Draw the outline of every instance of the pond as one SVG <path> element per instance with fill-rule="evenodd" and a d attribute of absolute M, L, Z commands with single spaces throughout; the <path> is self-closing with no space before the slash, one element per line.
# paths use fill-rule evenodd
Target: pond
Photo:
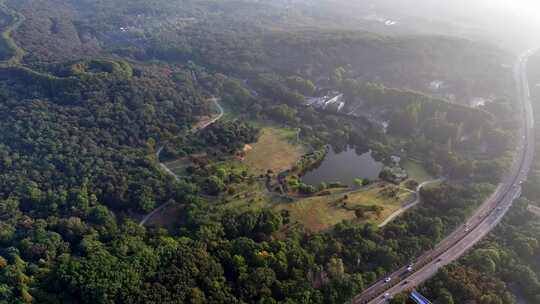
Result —
<path fill-rule="evenodd" d="M 302 181 L 307 184 L 316 185 L 322 182 L 339 182 L 351 186 L 353 185 L 353 180 L 357 178 L 363 178 L 376 179 L 383 168 L 384 164 L 375 160 L 372 156 L 370 151 L 360 154 L 357 153 L 354 148 L 348 148 L 344 151 L 336 153 L 333 149 L 330 148 L 325 158 L 318 167 L 309 171 L 302 177 Z"/>

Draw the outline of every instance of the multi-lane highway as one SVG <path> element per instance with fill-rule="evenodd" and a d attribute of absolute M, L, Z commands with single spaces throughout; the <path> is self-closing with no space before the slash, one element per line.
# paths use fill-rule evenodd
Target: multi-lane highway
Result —
<path fill-rule="evenodd" d="M 456 260 L 485 236 L 499 223 L 509 209 L 514 200 L 521 195 L 521 183 L 527 176 L 533 160 L 535 147 L 534 126 L 534 119 L 527 76 L 527 62 L 530 56 L 535 53 L 535 50 L 529 50 L 519 57 L 514 70 L 523 121 L 519 136 L 519 143 L 516 155 L 510 171 L 503 179 L 494 192 L 475 212 L 464 225 L 460 227 L 443 240 L 439 244 L 416 259 L 412 265 L 405 266 L 392 273 L 387 275 L 352 300 L 353 304 L 375 304 L 384 303 L 393 296 L 404 291 L 414 288 L 431 277 L 442 267 Z"/>

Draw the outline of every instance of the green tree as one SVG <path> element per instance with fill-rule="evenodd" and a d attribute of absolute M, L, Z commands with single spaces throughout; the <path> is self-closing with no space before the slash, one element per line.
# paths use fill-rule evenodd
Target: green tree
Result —
<path fill-rule="evenodd" d="M 223 181 L 217 176 L 211 176 L 207 179 L 206 186 L 207 192 L 212 195 L 216 195 L 220 193 L 225 189 L 225 185 Z"/>
<path fill-rule="evenodd" d="M 156 204 L 153 192 L 150 187 L 146 186 L 143 186 L 141 190 L 139 192 L 137 199 L 137 204 L 140 209 L 141 210 L 145 212 L 149 212 L 154 209 Z"/>

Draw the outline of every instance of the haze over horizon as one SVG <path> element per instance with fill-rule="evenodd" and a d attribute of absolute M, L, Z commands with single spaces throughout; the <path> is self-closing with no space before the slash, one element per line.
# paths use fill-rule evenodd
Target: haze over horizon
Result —
<path fill-rule="evenodd" d="M 529 0 L 0 0 L 0 304 L 70 303 L 91 304 L 234 304 L 391 304 L 458 303 L 513 304 L 540 303 L 540 79 L 540 3 Z"/>
<path fill-rule="evenodd" d="M 395 18 L 413 17 L 430 22 L 437 22 L 455 27 L 453 33 L 447 28 L 437 31 L 443 34 L 450 34 L 462 33 L 470 35 L 477 31 L 488 35 L 492 39 L 499 41 L 508 47 L 520 50 L 525 47 L 534 47 L 540 44 L 540 19 L 537 14 L 540 10 L 540 2 L 531 0 L 520 0 L 516 1 L 500 0 L 459 0 L 448 2 L 436 0 L 381 0 L 358 3 L 352 3 L 348 1 L 336 0 L 343 5 L 355 7 L 359 9 L 370 9 L 382 14 L 390 14 Z M 436 30 L 428 28 L 427 31 Z"/>

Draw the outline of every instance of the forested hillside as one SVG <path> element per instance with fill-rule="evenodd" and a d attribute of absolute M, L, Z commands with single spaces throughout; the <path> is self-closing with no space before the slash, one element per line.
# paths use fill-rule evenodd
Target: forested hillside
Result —
<path fill-rule="evenodd" d="M 269 3 L 245 0 L 220 2 L 212 1 L 184 1 L 180 4 L 168 1 L 118 3 L 114 1 L 79 1 L 55 0 L 53 4 L 45 1 L 26 0 L 9 3 L 24 13 L 26 19 L 14 36 L 21 46 L 29 51 L 24 61 L 33 64 L 112 53 L 138 60 L 158 59 L 173 63 L 184 63 L 190 61 L 244 77 L 263 72 L 273 72 L 300 75 L 327 84 L 333 70 L 340 67 L 347 71 L 347 76 L 369 81 L 381 82 L 392 87 L 427 90 L 431 81 L 443 81 L 462 103 L 472 97 L 511 94 L 508 90 L 510 56 L 494 47 L 481 43 L 446 37 L 403 36 L 391 38 L 361 31 L 323 30 L 318 27 L 325 17 L 314 19 Z"/>
<path fill-rule="evenodd" d="M 313 15 L 287 10 L 287 3 L 240 0 L 214 1 L 8 0 L 0 6 L 0 25 L 3 29 L 0 71 L 0 292 L 1 303 L 344 303 L 390 270 L 409 261 L 441 240 L 489 195 L 509 162 L 516 126 L 510 70 L 504 65 L 509 55 L 494 47 L 458 39 L 439 37 L 390 37 L 335 28 L 323 30 Z M 381 209 L 371 204 L 355 209 L 348 204 L 357 192 L 338 183 L 304 184 L 301 174 L 321 161 L 329 148 L 371 151 L 377 160 L 389 166 L 396 155 L 413 159 L 424 174 L 443 178 L 434 186 L 421 191 L 422 204 L 381 228 L 367 219 Z M 330 203 L 335 212 L 349 212 L 356 217 L 315 233 L 296 221 L 287 210 L 277 211 L 276 206 L 293 206 L 305 198 L 327 198 L 333 195 L 341 197 Z M 285 145 L 300 155 L 286 171 L 274 172 L 263 157 L 260 173 L 242 162 L 266 129 L 284 138 L 269 137 L 270 144 Z M 335 91 L 342 92 L 350 107 L 364 116 L 308 107 L 306 100 Z M 411 178 L 401 185 L 375 178 L 359 181 L 364 190 L 380 188 L 394 204 L 400 187 L 411 193 L 419 183 Z M 456 98 L 451 103 L 446 93 L 426 90 L 435 79 L 447 83 Z M 148 224 L 143 219 L 153 215 L 172 218 L 172 225 Z M 479 96 L 494 99 L 489 105 L 469 108 L 468 99 Z M 378 113 L 389 126 L 384 131 L 368 117 Z"/>
<path fill-rule="evenodd" d="M 2 193 L 5 198 L 16 194 L 24 196 L 35 190 L 37 197 L 31 197 L 22 205 L 30 209 L 38 203 L 44 215 L 65 208 L 88 208 L 88 202 L 79 202 L 87 206 L 68 206 L 62 195 L 83 189 L 85 197 L 94 194 L 111 208 L 119 210 L 133 208 L 150 209 L 156 204 L 167 200 L 172 186 L 166 177 L 159 173 L 148 156 L 155 147 L 156 143 L 188 128 L 198 115 L 207 111 L 203 98 L 194 88 L 177 83 L 163 71 L 150 68 L 136 71 L 139 76 L 124 75 L 113 73 L 81 74 L 49 79 L 37 79 L 7 71 L 3 72 L 1 85 L 2 91 L 2 124 L 5 131 L 1 133 L 2 148 Z M 140 204 L 130 205 L 136 201 Z"/>

